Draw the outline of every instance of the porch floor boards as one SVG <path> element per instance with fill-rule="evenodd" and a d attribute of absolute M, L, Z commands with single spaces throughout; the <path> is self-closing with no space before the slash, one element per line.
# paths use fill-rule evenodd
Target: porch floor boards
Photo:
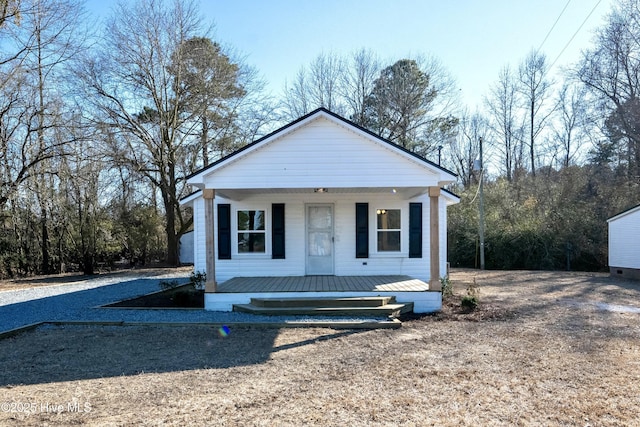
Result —
<path fill-rule="evenodd" d="M 430 286 L 425 282 L 405 275 L 386 275 L 384 276 L 313 276 L 279 277 L 236 277 L 228 280 L 218 285 L 217 292 L 224 293 L 264 293 L 287 292 L 417 292 L 428 291 Z"/>

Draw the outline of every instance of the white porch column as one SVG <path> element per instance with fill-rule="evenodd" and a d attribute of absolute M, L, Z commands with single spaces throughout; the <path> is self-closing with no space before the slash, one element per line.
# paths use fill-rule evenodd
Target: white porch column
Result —
<path fill-rule="evenodd" d="M 439 257 L 440 253 L 439 236 L 439 205 L 440 187 L 429 187 L 430 209 L 430 276 L 429 289 L 435 291 L 441 291 L 440 274 L 440 261 Z"/>
<path fill-rule="evenodd" d="M 215 189 L 203 189 L 203 197 L 205 204 L 205 234 L 206 238 L 205 242 L 206 270 L 206 276 L 205 293 L 215 293 L 217 290 L 217 286 L 215 276 L 215 236 L 214 209 Z"/>

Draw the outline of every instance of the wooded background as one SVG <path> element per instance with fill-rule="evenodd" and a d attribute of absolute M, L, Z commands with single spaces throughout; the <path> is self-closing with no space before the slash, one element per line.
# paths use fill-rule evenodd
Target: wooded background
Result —
<path fill-rule="evenodd" d="M 193 226 L 191 213 L 180 208 L 178 201 L 192 190 L 185 185 L 185 176 L 320 106 L 331 110 L 364 127 L 459 174 L 459 184 L 449 189 L 461 196 L 461 203 L 449 209 L 449 258 L 453 266 L 478 266 L 478 185 L 481 174 L 472 167 L 478 157 L 480 137 L 484 142 L 486 229 L 486 263 L 488 268 L 576 269 L 601 270 L 607 265 L 607 218 L 640 202 L 640 0 L 619 0 L 578 63 L 565 70 L 561 79 L 552 79 L 549 70 L 553 66 L 542 51 L 523 52 L 521 63 L 506 64 L 487 91 L 482 108 L 471 112 L 459 100 L 455 80 L 441 62 L 427 54 L 385 62 L 365 48 L 346 56 L 325 52 L 299 70 L 278 96 L 267 95 L 259 70 L 250 67 L 240 54 L 218 44 L 193 1 L 141 0 L 120 3 L 103 25 L 97 25 L 80 0 L 0 0 L 0 278 L 80 270 L 91 275 L 98 266 L 158 264 L 178 265 L 178 239 Z"/>

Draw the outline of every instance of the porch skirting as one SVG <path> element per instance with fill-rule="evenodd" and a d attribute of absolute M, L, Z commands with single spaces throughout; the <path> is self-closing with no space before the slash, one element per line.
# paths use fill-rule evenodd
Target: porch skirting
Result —
<path fill-rule="evenodd" d="M 216 293 L 205 293 L 205 309 L 213 311 L 233 311 L 233 304 L 248 304 L 252 298 L 292 298 L 296 297 L 313 298 L 346 297 L 394 296 L 398 302 L 414 302 L 414 313 L 427 313 L 439 311 L 442 306 L 441 291 L 429 291 L 429 283 L 407 276 L 391 275 L 389 276 L 305 276 L 283 277 L 236 277 L 219 284 Z"/>

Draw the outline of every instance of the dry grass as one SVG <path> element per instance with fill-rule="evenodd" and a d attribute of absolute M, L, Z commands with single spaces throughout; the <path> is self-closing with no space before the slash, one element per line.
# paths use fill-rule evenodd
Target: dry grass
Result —
<path fill-rule="evenodd" d="M 467 316 L 451 304 L 441 314 L 407 321 L 400 330 L 336 331 L 325 329 L 294 329 L 272 330 L 232 328 L 230 336 L 222 339 L 214 328 L 118 327 L 74 327 L 41 329 L 0 341 L 0 402 L 36 403 L 33 414 L 0 411 L 0 425 L 350 425 L 638 425 L 638 408 L 640 404 L 640 314 L 599 310 L 594 302 L 639 306 L 640 284 L 614 280 L 605 276 L 574 273 L 484 272 L 475 277 L 480 288 L 480 310 Z M 457 270 L 452 274 L 458 298 L 477 272 Z M 46 403 L 65 407 L 61 412 L 46 412 Z M 90 412 L 68 411 L 69 401 Z"/>

